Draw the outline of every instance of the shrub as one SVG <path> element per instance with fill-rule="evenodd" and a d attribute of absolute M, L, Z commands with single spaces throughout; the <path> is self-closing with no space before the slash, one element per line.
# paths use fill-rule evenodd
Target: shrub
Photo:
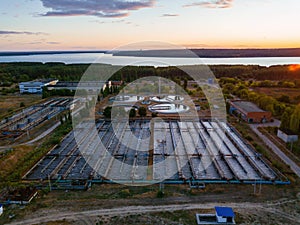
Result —
<path fill-rule="evenodd" d="M 157 192 L 157 198 L 163 198 L 164 196 L 164 192 L 160 190 Z"/>

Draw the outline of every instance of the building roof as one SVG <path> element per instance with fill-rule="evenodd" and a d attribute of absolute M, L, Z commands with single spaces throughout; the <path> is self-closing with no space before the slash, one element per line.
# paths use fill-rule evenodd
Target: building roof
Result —
<path fill-rule="evenodd" d="M 233 208 L 228 207 L 224 207 L 216 206 L 215 209 L 217 216 L 226 217 L 235 217 L 235 215 L 232 209 Z"/>
<path fill-rule="evenodd" d="M 280 130 L 287 135 L 298 135 L 296 133 L 289 129 L 280 128 L 279 130 Z"/>
<path fill-rule="evenodd" d="M 231 104 L 238 109 L 247 113 L 254 112 L 267 112 L 263 110 L 253 103 L 248 101 L 231 101 Z"/>
<path fill-rule="evenodd" d="M 87 81 L 75 82 L 61 81 L 59 82 L 54 85 L 48 85 L 48 87 L 78 87 L 76 86 L 85 87 L 99 87 L 108 82 L 104 81 Z"/>
<path fill-rule="evenodd" d="M 39 79 L 31 81 L 24 82 L 20 82 L 20 84 L 25 85 L 33 85 L 42 84 L 46 84 L 53 81 L 59 81 L 56 79 L 48 78 L 50 79 Z"/>

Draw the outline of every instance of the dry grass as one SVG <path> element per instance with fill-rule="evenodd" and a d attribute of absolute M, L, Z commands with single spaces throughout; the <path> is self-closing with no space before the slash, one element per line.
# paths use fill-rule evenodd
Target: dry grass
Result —
<path fill-rule="evenodd" d="M 15 170 L 18 162 L 19 161 L 23 158 L 24 158 L 26 154 L 27 154 L 34 149 L 34 146 L 17 146 L 13 148 L 12 152 L 8 153 L 8 155 L 0 159 L 0 169 L 1 167 L 0 174 L 0 178 L 8 176 L 11 172 Z"/>
<path fill-rule="evenodd" d="M 15 111 L 21 109 L 20 107 L 20 103 L 22 102 L 26 105 L 24 106 L 27 107 L 42 101 L 41 95 L 24 95 L 16 94 L 12 94 L 10 95 L 0 95 L 0 119 L 7 116 L 13 111 Z"/>

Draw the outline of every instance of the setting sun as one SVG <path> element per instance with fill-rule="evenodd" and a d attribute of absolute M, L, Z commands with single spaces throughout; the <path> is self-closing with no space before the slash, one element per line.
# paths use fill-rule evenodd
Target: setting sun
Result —
<path fill-rule="evenodd" d="M 290 71 L 296 71 L 300 70 L 300 64 L 292 64 L 294 65 L 290 65 L 289 68 Z"/>

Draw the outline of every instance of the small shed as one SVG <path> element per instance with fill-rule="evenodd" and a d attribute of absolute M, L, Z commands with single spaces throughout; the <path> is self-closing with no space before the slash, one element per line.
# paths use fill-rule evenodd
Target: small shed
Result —
<path fill-rule="evenodd" d="M 232 208 L 228 207 L 224 207 L 216 206 L 215 209 L 215 214 L 196 214 L 196 220 L 198 225 L 220 225 L 224 224 L 222 225 L 228 224 L 226 225 L 232 224 L 236 224 L 235 221 L 235 215 Z"/>
<path fill-rule="evenodd" d="M 0 217 L 3 213 L 3 206 L 4 205 L 0 204 Z"/>
<path fill-rule="evenodd" d="M 232 208 L 228 207 L 224 207 L 216 206 L 215 208 L 217 220 L 218 223 L 234 223 L 235 214 L 234 213 Z"/>
<path fill-rule="evenodd" d="M 277 136 L 281 139 L 286 143 L 297 142 L 298 140 L 298 135 L 291 131 L 286 129 L 278 129 Z"/>

